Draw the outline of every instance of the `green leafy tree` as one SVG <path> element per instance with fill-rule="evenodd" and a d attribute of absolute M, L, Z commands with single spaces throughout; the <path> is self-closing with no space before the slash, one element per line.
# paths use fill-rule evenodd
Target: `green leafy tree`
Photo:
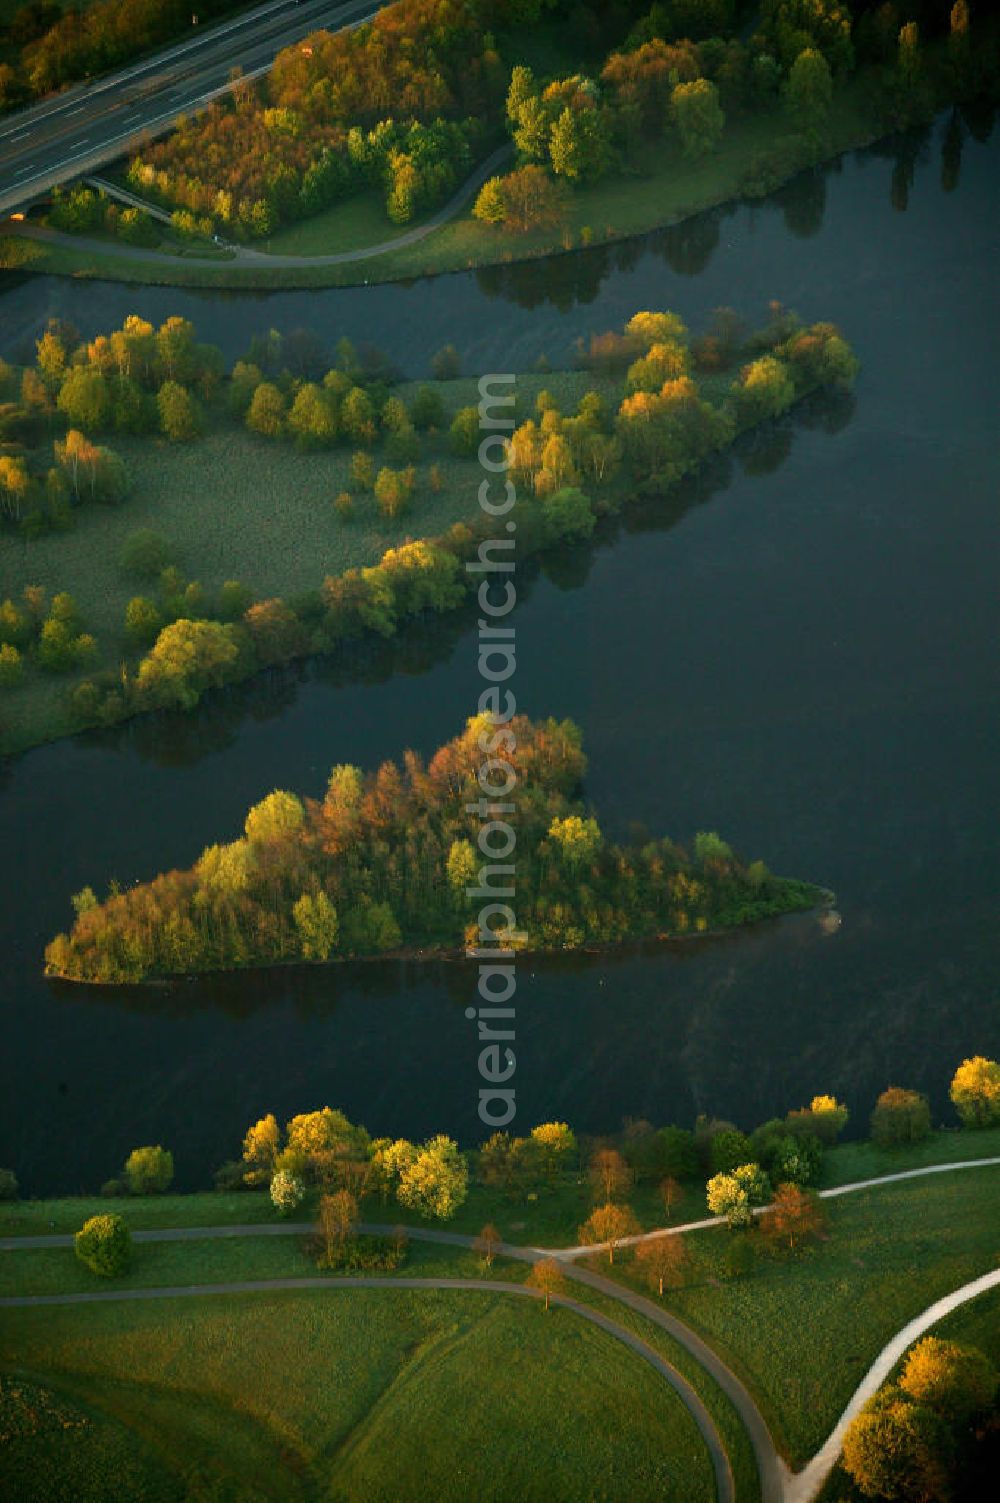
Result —
<path fill-rule="evenodd" d="M 364 451 L 357 451 L 352 456 L 350 470 L 350 476 L 352 484 L 361 491 L 370 491 L 374 488 L 375 478 L 375 467 L 371 455 Z"/>
<path fill-rule="evenodd" d="M 833 82 L 830 67 L 822 53 L 814 48 L 806 48 L 795 58 L 784 87 L 784 100 L 787 111 L 801 130 L 819 132 L 824 128 L 828 119 L 833 97 Z"/>
<path fill-rule="evenodd" d="M 928 1499 L 950 1496 L 945 1459 L 949 1446 L 948 1430 L 938 1416 L 925 1406 L 913 1402 L 895 1386 L 889 1386 L 872 1398 L 851 1422 L 844 1436 L 842 1461 L 845 1471 L 867 1496 L 895 1500 L 899 1503 L 924 1503 Z"/>
<path fill-rule="evenodd" d="M 246 426 L 252 431 L 270 438 L 278 438 L 284 433 L 286 419 L 286 411 L 285 400 L 280 390 L 272 382 L 261 382 L 254 391 L 246 413 Z"/>
<path fill-rule="evenodd" d="M 401 1171 L 397 1193 L 400 1203 L 428 1217 L 445 1220 L 453 1216 L 466 1199 L 468 1184 L 468 1163 L 453 1139 L 438 1134 L 420 1148 L 412 1162 Z"/>
<path fill-rule="evenodd" d="M 307 960 L 326 962 L 336 946 L 339 932 L 339 926 L 336 909 L 325 892 L 321 891 L 314 895 L 303 893 L 293 906 L 292 915 L 299 934 L 303 957 Z"/>
<path fill-rule="evenodd" d="M 508 121 L 513 124 L 518 121 L 522 108 L 528 100 L 537 98 L 538 88 L 534 75 L 530 67 L 520 64 L 513 66 L 506 101 L 506 113 Z"/>
<path fill-rule="evenodd" d="M 462 457 L 473 457 L 478 451 L 480 440 L 480 433 L 478 409 L 473 406 L 465 406 L 457 412 L 452 422 L 450 430 L 450 442 L 453 452 Z"/>
<path fill-rule="evenodd" d="M 908 1354 L 899 1381 L 900 1388 L 916 1403 L 924 1405 L 953 1427 L 966 1427 L 989 1411 L 997 1395 L 998 1371 L 982 1351 L 935 1337 L 926 1337 L 915 1345 Z"/>
<path fill-rule="evenodd" d="M 549 160 L 554 173 L 572 183 L 578 183 L 596 180 L 605 172 L 610 160 L 610 142 L 604 116 L 595 108 L 574 109 L 566 106 L 553 122 L 549 136 Z"/>
<path fill-rule="evenodd" d="M 919 1092 L 894 1086 L 881 1093 L 871 1117 L 871 1133 L 873 1141 L 880 1147 L 892 1147 L 918 1142 L 929 1136 L 931 1128 L 930 1108 L 927 1098 Z"/>
<path fill-rule="evenodd" d="M 431 360 L 431 370 L 435 379 L 442 382 L 457 379 L 461 372 L 461 360 L 457 350 L 453 344 L 446 344 L 434 354 Z"/>
<path fill-rule="evenodd" d="M 159 707 L 193 708 L 206 688 L 221 686 L 236 672 L 241 651 L 232 627 L 213 622 L 181 619 L 164 628 L 150 652 L 140 664 L 135 684 L 141 700 Z"/>
<path fill-rule="evenodd" d="M 248 811 L 245 822 L 245 833 L 252 846 L 264 846 L 288 840 L 295 836 L 304 824 L 305 812 L 301 800 L 295 795 L 286 791 L 276 790 Z"/>
<path fill-rule="evenodd" d="M 421 385 L 415 394 L 410 409 L 410 419 L 414 427 L 420 432 L 443 428 L 446 420 L 445 406 L 440 392 L 428 385 Z"/>
<path fill-rule="evenodd" d="M 721 138 L 725 123 L 725 116 L 720 104 L 718 88 L 704 77 L 690 82 L 677 84 L 671 93 L 671 115 L 679 136 L 684 154 L 692 160 L 706 155 L 716 148 Z"/>
<path fill-rule="evenodd" d="M 593 818 L 585 819 L 578 815 L 571 815 L 564 818 L 553 819 L 547 834 L 570 867 L 586 865 L 594 860 L 601 848 L 602 837 L 597 820 Z"/>
<path fill-rule="evenodd" d="M 300 388 L 295 397 L 288 419 L 288 425 L 300 446 L 306 448 L 319 448 L 329 446 L 336 437 L 336 423 L 332 407 L 324 390 L 314 383 L 307 383 Z"/>
<path fill-rule="evenodd" d="M 550 1184 L 554 1184 L 559 1174 L 570 1167 L 578 1152 L 578 1143 L 575 1135 L 566 1122 L 549 1122 L 535 1126 L 531 1131 L 531 1140 L 538 1152 L 542 1170 Z"/>
<path fill-rule="evenodd" d="M 174 1172 L 173 1154 L 169 1151 L 157 1145 L 140 1147 L 132 1151 L 125 1162 L 123 1176 L 129 1193 L 139 1195 L 164 1192 L 173 1180 Z"/>
<path fill-rule="evenodd" d="M 162 535 L 150 529 L 141 529 L 132 533 L 125 539 L 118 556 L 118 563 L 123 573 L 140 578 L 157 578 L 174 560 L 173 549 Z"/>
<path fill-rule="evenodd" d="M 485 224 L 496 225 L 502 224 L 506 220 L 507 208 L 502 179 L 498 175 L 490 178 L 484 183 L 477 196 L 473 208 L 473 214 L 476 219 Z"/>
<path fill-rule="evenodd" d="M 151 645 L 156 639 L 164 624 L 162 615 L 155 603 L 147 597 L 137 596 L 131 599 L 126 606 L 124 620 L 125 633 L 131 643 L 144 647 Z"/>
<path fill-rule="evenodd" d="M 169 379 L 161 386 L 156 398 L 161 431 L 172 442 L 188 442 L 200 433 L 202 424 L 201 411 L 198 402 L 187 389 L 175 381 Z"/>
<path fill-rule="evenodd" d="M 730 1172 L 716 1174 L 709 1180 L 706 1191 L 706 1198 L 709 1210 L 716 1216 L 724 1216 L 731 1228 L 751 1226 L 753 1218 L 753 1209 L 766 1203 L 770 1192 L 770 1187 L 766 1176 L 758 1164 L 746 1163 L 735 1168 Z"/>
<path fill-rule="evenodd" d="M 374 403 L 365 388 L 355 386 L 347 394 L 342 402 L 340 416 L 343 430 L 351 441 L 362 444 L 372 444 L 375 440 L 377 431 L 376 427 Z"/>
<path fill-rule="evenodd" d="M 72 427 L 99 433 L 111 425 L 113 410 L 112 398 L 108 384 L 100 372 L 85 366 L 77 366 L 70 369 L 58 392 L 57 407 Z"/>
<path fill-rule="evenodd" d="M 74 1248 L 77 1258 L 94 1273 L 102 1277 L 112 1278 L 120 1275 L 126 1271 L 131 1261 L 131 1236 L 127 1225 L 122 1217 L 115 1215 L 100 1215 L 88 1219 L 74 1237 Z"/>
<path fill-rule="evenodd" d="M 739 420 L 744 424 L 757 423 L 779 416 L 791 406 L 795 396 L 794 384 L 785 363 L 773 356 L 763 356 L 744 367 L 737 382 L 731 388 Z"/>

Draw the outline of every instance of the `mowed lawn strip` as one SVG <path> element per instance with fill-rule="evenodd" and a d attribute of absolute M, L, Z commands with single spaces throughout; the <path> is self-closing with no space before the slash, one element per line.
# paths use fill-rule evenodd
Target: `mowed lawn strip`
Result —
<path fill-rule="evenodd" d="M 694 1261 L 688 1286 L 671 1295 L 671 1308 L 713 1345 L 757 1397 L 778 1447 L 795 1468 L 805 1463 L 824 1440 L 872 1360 L 895 1333 L 935 1300 L 995 1266 L 1000 1244 L 995 1208 L 1000 1194 L 1000 1165 L 872 1188 L 828 1202 L 829 1235 L 826 1241 L 791 1258 L 760 1256 L 749 1276 L 727 1279 L 725 1264 L 728 1231 L 691 1232 L 687 1239 Z M 639 1288 L 634 1262 L 622 1262 L 617 1275 Z"/>
<path fill-rule="evenodd" d="M 136 1432 L 178 1483 L 197 1482 L 196 1497 L 295 1498 L 317 1493 L 342 1503 L 373 1499 L 506 1500 L 652 1499 L 699 1503 L 713 1494 L 710 1463 L 694 1423 L 675 1394 L 642 1360 L 571 1313 L 492 1293 L 387 1290 L 307 1291 L 7 1312 L 4 1359 L 10 1368 Z M 22 1468 L 7 1479 L 23 1501 L 52 1495 L 31 1492 L 31 1447 L 12 1458 Z"/>

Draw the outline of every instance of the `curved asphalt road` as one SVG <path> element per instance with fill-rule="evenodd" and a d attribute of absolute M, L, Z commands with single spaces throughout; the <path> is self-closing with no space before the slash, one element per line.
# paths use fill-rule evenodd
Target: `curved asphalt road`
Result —
<path fill-rule="evenodd" d="M 316 31 L 354 28 L 381 10 L 383 0 L 270 0 L 267 4 L 210 28 L 192 28 L 189 38 L 108 76 L 49 97 L 33 107 L 0 117 L 0 214 L 25 207 L 51 187 L 94 171 L 150 137 L 168 131 L 179 114 L 189 114 L 233 87 L 233 69 L 249 80 L 269 71 L 278 52 Z"/>

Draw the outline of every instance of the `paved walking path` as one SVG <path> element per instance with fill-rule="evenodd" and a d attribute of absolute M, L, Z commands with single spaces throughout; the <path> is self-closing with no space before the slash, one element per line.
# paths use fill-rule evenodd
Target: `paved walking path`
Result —
<path fill-rule="evenodd" d="M 191 265 L 225 269 L 230 267 L 279 268 L 301 268 L 331 266 L 360 262 L 419 242 L 456 216 L 470 198 L 511 156 L 512 149 L 509 143 L 498 148 L 477 168 L 448 201 L 426 222 L 385 241 L 343 252 L 305 256 L 272 254 L 228 243 L 226 247 L 233 252 L 231 257 L 186 255 L 173 256 L 131 245 L 119 240 L 104 241 L 66 233 L 28 222 L 3 227 L 5 233 L 50 244 L 163 266 Z"/>
<path fill-rule="evenodd" d="M 875 1359 L 827 1441 L 802 1471 L 794 1475 L 777 1454 L 769 1430 L 752 1396 L 718 1354 L 683 1322 L 656 1303 L 597 1272 L 576 1266 L 576 1257 L 608 1250 L 608 1243 L 552 1249 L 502 1243 L 497 1254 L 528 1263 L 547 1256 L 558 1259 L 566 1277 L 628 1306 L 668 1333 L 710 1374 L 735 1407 L 753 1445 L 761 1481 L 762 1503 L 810 1503 L 839 1456 L 844 1431 L 859 1408 L 874 1394 L 910 1343 L 951 1310 L 1000 1283 L 1000 1271 L 987 1274 L 943 1298 L 904 1328 Z M 93 1291 L 79 1294 L 0 1297 L 0 1307 L 69 1304 L 288 1288 L 384 1287 L 389 1282 L 401 1287 L 486 1288 L 529 1293 L 524 1287 L 469 1279 L 348 1279 L 295 1279 L 157 1289 Z M 135 1242 L 173 1242 L 255 1236 L 301 1235 L 314 1230 L 311 1223 L 285 1222 L 135 1230 Z M 708 1444 L 719 1481 L 719 1462 L 698 1410 L 705 1416 L 717 1443 L 718 1434 L 700 1399 L 676 1370 L 635 1337 L 609 1320 L 603 1328 L 630 1338 L 627 1342 L 668 1379 L 687 1405 Z M 826 1199 L 929 1175 L 999 1165 L 1000 1156 L 931 1165 L 854 1182 L 819 1192 Z M 39 1234 L 0 1238 L 0 1251 L 72 1246 L 71 1234 Z M 476 1239 L 463 1234 L 422 1227 L 406 1227 L 410 1239 L 469 1249 Z M 724 1225 L 724 1218 L 712 1218 L 661 1229 L 629 1239 L 622 1245 Z M 607 1319 L 572 1300 L 561 1300 L 600 1325 Z M 723 1449 L 729 1492 L 719 1483 L 719 1500 L 734 1498 L 731 1470 Z M 388 1235 L 394 1228 L 384 1224 L 361 1223 L 361 1231 Z"/>
<path fill-rule="evenodd" d="M 830 1435 L 819 1451 L 801 1471 L 786 1478 L 783 1503 L 808 1503 L 815 1497 L 840 1456 L 844 1435 L 850 1423 L 867 1401 L 874 1396 L 911 1345 L 922 1335 L 954 1310 L 1000 1284 L 1000 1270 L 985 1274 L 938 1300 L 908 1324 L 888 1343 L 869 1368 Z"/>
<path fill-rule="evenodd" d="M 819 1199 L 831 1199 L 866 1189 L 940 1173 L 1000 1164 L 1000 1156 L 931 1165 L 870 1178 L 818 1191 Z M 714 1217 L 657 1229 L 625 1238 L 615 1244 L 616 1248 L 627 1247 L 658 1238 L 726 1225 L 725 1217 Z M 548 1255 L 561 1259 L 574 1259 L 589 1253 L 609 1250 L 609 1242 L 594 1244 L 582 1244 L 574 1247 L 548 1250 Z M 761 1216 L 768 1210 L 768 1206 L 754 1208 L 754 1215 Z"/>
<path fill-rule="evenodd" d="M 440 1290 L 449 1292 L 457 1289 L 543 1299 L 543 1292 L 510 1281 L 436 1277 L 385 1277 L 346 1276 L 334 1278 L 310 1277 L 136 1289 L 101 1290 L 69 1294 L 3 1297 L 0 1301 L 0 1308 L 85 1304 L 320 1289 L 331 1294 L 346 1289 L 375 1289 Z M 709 1410 L 691 1384 L 671 1365 L 635 1333 L 599 1311 L 564 1295 L 552 1294 L 551 1302 L 571 1310 L 628 1347 L 665 1379 L 684 1404 L 698 1428 L 707 1449 L 714 1474 L 716 1503 L 736 1503 L 735 1483 L 726 1450 Z"/>

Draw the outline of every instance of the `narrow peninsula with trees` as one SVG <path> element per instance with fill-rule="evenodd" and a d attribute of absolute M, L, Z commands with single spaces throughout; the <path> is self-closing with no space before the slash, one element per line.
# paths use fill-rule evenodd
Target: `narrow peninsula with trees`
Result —
<path fill-rule="evenodd" d="M 477 577 L 465 568 L 489 534 L 490 521 L 477 506 L 480 393 L 449 345 L 436 353 L 431 381 L 404 383 L 384 354 L 341 338 L 333 355 L 308 334 L 256 337 L 228 372 L 219 348 L 200 341 L 193 323 L 174 315 L 158 325 L 133 314 L 120 327 L 84 341 L 67 321 L 51 320 L 29 364 L 0 366 L 0 534 L 24 543 L 7 549 L 0 614 L 0 753 L 91 726 L 108 726 L 147 711 L 194 709 L 206 692 L 309 655 L 391 640 L 408 627 L 459 611 L 474 595 Z M 658 498 L 751 432 L 774 422 L 816 392 L 848 390 L 859 368 L 850 346 L 832 322 L 806 323 L 774 302 L 756 330 L 729 309 L 717 309 L 696 336 L 673 311 L 646 310 L 578 342 L 573 368 L 519 376 L 509 446 L 520 562 L 583 542 L 638 497 Z M 208 575 L 202 572 L 208 535 L 217 538 Z"/>
<path fill-rule="evenodd" d="M 77 981 L 123 983 L 165 975 L 404 952 L 425 955 L 455 952 L 484 942 L 468 892 L 474 885 L 505 894 L 508 868 L 485 861 L 475 847 L 483 736 L 492 739 L 494 724 L 489 715 L 472 718 L 463 733 L 439 749 L 427 765 L 412 752 L 366 776 L 354 765 L 336 766 L 321 801 L 277 790 L 249 811 L 241 839 L 207 848 L 193 867 L 123 891 L 112 891 L 102 904 L 89 887 L 74 897 L 76 920 L 71 933 L 58 935 L 46 949 L 47 974 Z M 690 853 L 666 837 L 625 846 L 609 842 L 578 796 L 586 764 L 579 730 L 570 722 L 534 722 L 518 715 L 499 732 L 518 780 L 518 935 L 507 940 L 514 949 L 571 949 L 655 937 L 695 936 L 814 906 L 830 896 L 809 883 L 774 877 L 760 859 L 745 865 L 716 833 L 699 833 Z"/>

